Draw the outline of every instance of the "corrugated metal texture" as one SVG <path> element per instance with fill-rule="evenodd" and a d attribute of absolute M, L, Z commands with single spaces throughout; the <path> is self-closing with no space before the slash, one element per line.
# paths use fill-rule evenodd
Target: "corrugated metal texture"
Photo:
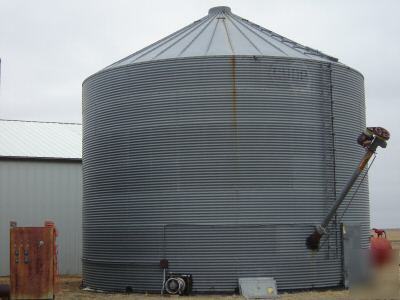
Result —
<path fill-rule="evenodd" d="M 0 156 L 17 157 L 61 158 L 70 159 L 81 159 L 82 155 L 82 124 L 27 121 L 7 120 L 0 120 Z"/>
<path fill-rule="evenodd" d="M 81 163 L 72 161 L 34 161 L 0 160 L 0 258 L 0 276 L 9 275 L 9 220 L 16 220 L 19 226 L 42 226 L 46 219 L 54 220 L 59 231 L 58 243 L 59 247 L 59 270 L 61 274 L 81 274 L 81 220 L 82 178 Z"/>
<path fill-rule="evenodd" d="M 169 259 L 171 271 L 193 274 L 194 284 L 194 292 L 234 292 L 240 277 L 252 276 L 259 277 L 269 275 L 277 279 L 279 289 L 302 289 L 308 287 L 338 286 L 341 280 L 340 257 L 328 256 L 327 251 L 316 254 L 304 250 L 304 237 L 314 228 L 306 224 L 275 225 L 271 224 L 238 224 L 172 224 L 168 226 L 123 226 L 116 237 L 115 229 L 101 225 L 102 237 L 92 238 L 86 242 L 98 248 L 97 254 L 103 258 L 84 260 L 84 278 L 88 285 L 102 290 L 123 291 L 129 286 L 140 292 L 151 291 L 159 293 L 162 281 L 162 273 L 157 261 L 164 256 Z M 121 234 L 125 234 L 126 238 L 121 238 Z M 128 258 L 127 252 L 132 253 Z"/>
<path fill-rule="evenodd" d="M 124 291 L 127 285 L 138 291 L 159 291 L 162 273 L 157 264 L 161 258 L 168 258 L 173 272 L 188 272 L 194 275 L 194 292 L 234 291 L 239 276 L 258 276 L 275 277 L 281 289 L 338 286 L 342 280 L 340 254 L 329 247 L 338 243 L 333 234 L 327 247 L 317 254 L 311 254 L 304 245 L 305 238 L 322 219 L 334 199 L 334 152 L 348 151 L 340 148 L 354 143 L 361 125 L 355 120 L 348 124 L 356 134 L 343 134 L 344 144 L 334 144 L 332 130 L 332 85 L 339 90 L 347 88 L 354 92 L 363 88 L 360 74 L 339 65 L 334 66 L 354 81 L 352 86 L 335 78 L 327 68 L 330 64 L 311 60 L 244 56 L 222 57 L 185 58 L 142 63 L 103 71 L 87 79 L 83 86 L 84 141 L 83 150 L 84 201 L 83 208 L 83 273 L 88 286 L 99 289 Z M 351 166 L 336 169 L 336 177 L 344 179 Z M 337 101 L 335 109 L 354 109 Z M 348 153 L 354 160 L 358 160 L 358 151 Z M 346 115 L 342 113 L 339 121 L 345 122 Z M 359 198 L 361 204 L 369 199 Z M 362 113 L 353 110 L 349 115 Z"/>
<path fill-rule="evenodd" d="M 324 61 L 337 61 L 337 59 L 322 53 L 319 51 L 295 42 L 232 13 L 229 7 L 222 6 L 210 9 L 209 14 L 202 19 L 198 20 L 157 42 L 117 62 L 106 68 L 111 68 L 139 62 L 176 58 L 202 56 L 229 55 L 253 55 L 287 57 L 310 59 L 314 59 Z"/>
<path fill-rule="evenodd" d="M 349 68 L 345 68 L 332 65 L 333 99 L 335 138 L 336 153 L 337 187 L 338 194 L 357 166 L 360 159 L 365 151 L 356 142 L 358 135 L 366 128 L 365 113 L 364 79 L 360 74 Z M 344 216 L 342 220 L 348 223 L 356 222 L 362 224 L 362 247 L 369 248 L 369 242 L 370 219 L 369 200 L 368 177 L 365 178 L 350 205 L 349 202 L 353 196 L 365 173 L 360 176 L 339 210 L 338 217 Z M 344 215 L 343 215 L 345 207 L 349 207 Z M 376 126 L 372 124 L 369 126 Z"/>

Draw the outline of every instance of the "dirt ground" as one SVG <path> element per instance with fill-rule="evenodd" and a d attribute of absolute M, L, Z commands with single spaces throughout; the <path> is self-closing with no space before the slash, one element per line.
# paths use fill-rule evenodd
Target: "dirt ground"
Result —
<path fill-rule="evenodd" d="M 163 296 L 151 294 L 107 294 L 85 291 L 80 289 L 81 278 L 77 276 L 62 276 L 59 280 L 59 290 L 56 296 L 56 299 L 66 299 L 70 300 L 74 299 L 105 299 L 110 300 L 117 299 L 140 299 L 155 300 L 159 299 L 168 300 L 178 299 L 182 300 L 211 300 L 215 299 L 222 300 L 239 300 L 244 298 L 238 295 L 214 296 L 210 295 L 208 296 L 192 296 L 183 298 L 178 296 Z M 281 293 L 279 299 L 284 300 L 348 300 L 350 297 L 348 290 L 336 290 L 332 291 L 315 291 L 291 293 Z M 400 229 L 391 229 L 386 230 L 388 238 L 392 243 L 394 249 L 400 249 Z M 0 284 L 8 284 L 8 277 L 0 277 Z"/>
<path fill-rule="evenodd" d="M 59 280 L 59 291 L 56 296 L 56 299 L 66 299 L 70 300 L 75 299 L 100 299 L 114 300 L 127 299 L 136 300 L 140 299 L 155 300 L 161 299 L 166 300 L 172 300 L 176 299 L 183 300 L 211 300 L 215 299 L 222 300 L 239 300 L 244 298 L 238 295 L 214 296 L 192 296 L 188 297 L 170 296 L 165 296 L 163 297 L 159 295 L 149 294 L 131 294 L 127 295 L 123 294 L 107 294 L 85 291 L 80 289 L 81 278 L 79 277 L 62 276 Z M 332 300 L 348 300 L 348 291 L 341 290 L 339 291 L 307 292 L 287 294 L 280 294 L 280 300 L 319 300 L 323 299 Z M 8 278 L 2 277 L 0 279 L 0 283 L 4 284 L 8 284 Z"/>
<path fill-rule="evenodd" d="M 391 241 L 393 249 L 395 249 L 400 250 L 400 229 L 386 229 L 387 238 Z"/>

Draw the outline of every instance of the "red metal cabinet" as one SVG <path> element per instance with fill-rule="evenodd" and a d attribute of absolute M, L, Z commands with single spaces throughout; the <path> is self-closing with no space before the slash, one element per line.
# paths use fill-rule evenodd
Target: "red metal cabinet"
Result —
<path fill-rule="evenodd" d="M 55 234 L 55 228 L 49 227 L 12 227 L 10 230 L 10 293 L 11 299 L 54 299 L 56 268 L 56 257 Z"/>

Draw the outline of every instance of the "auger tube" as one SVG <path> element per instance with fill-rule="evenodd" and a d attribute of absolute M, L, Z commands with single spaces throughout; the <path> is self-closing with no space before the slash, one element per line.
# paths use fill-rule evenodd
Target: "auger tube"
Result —
<path fill-rule="evenodd" d="M 366 149 L 366 153 L 365 153 L 357 167 L 332 206 L 321 224 L 317 226 L 312 234 L 307 237 L 306 242 L 307 248 L 311 250 L 318 250 L 319 248 L 320 241 L 323 235 L 327 233 L 327 229 L 329 224 L 340 206 L 348 193 L 349 192 L 359 176 L 368 164 L 368 162 L 378 147 L 386 148 L 387 141 L 390 137 L 389 132 L 383 128 L 379 127 L 369 127 L 358 138 L 358 143 Z"/>

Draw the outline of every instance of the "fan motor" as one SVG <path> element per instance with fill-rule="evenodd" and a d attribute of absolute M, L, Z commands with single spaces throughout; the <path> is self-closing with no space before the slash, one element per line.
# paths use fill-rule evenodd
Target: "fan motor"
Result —
<path fill-rule="evenodd" d="M 167 280 L 166 280 L 164 285 L 165 291 L 169 294 L 187 295 L 190 294 L 192 287 L 192 275 L 188 274 L 183 274 L 169 273 Z"/>

